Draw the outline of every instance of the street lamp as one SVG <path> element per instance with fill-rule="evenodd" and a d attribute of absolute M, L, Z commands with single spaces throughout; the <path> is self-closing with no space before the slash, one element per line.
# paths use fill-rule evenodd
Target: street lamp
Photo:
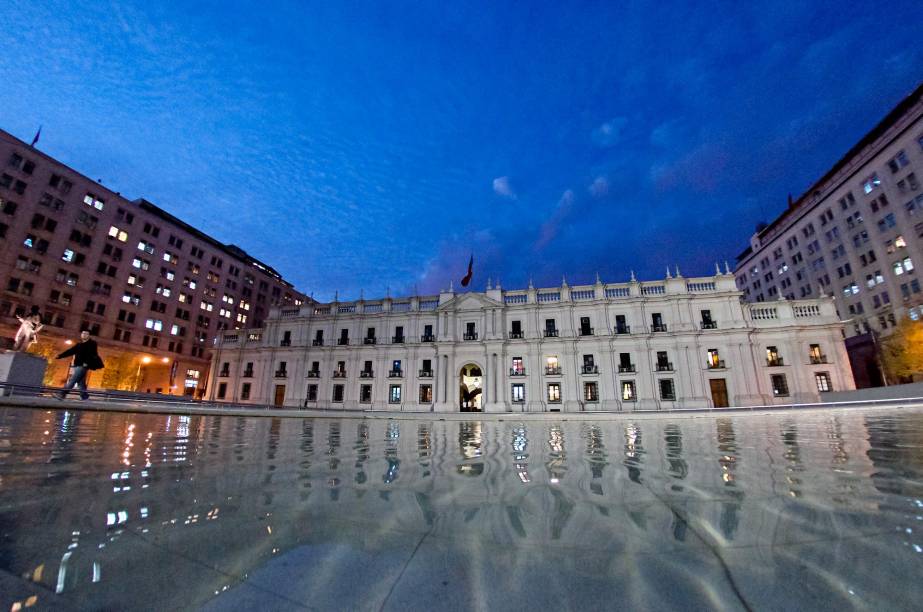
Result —
<path fill-rule="evenodd" d="M 141 380 L 142 366 L 151 363 L 151 356 L 143 356 L 139 362 L 138 368 L 136 376 L 137 381 L 136 386 L 136 392 L 140 391 L 141 385 Z"/>

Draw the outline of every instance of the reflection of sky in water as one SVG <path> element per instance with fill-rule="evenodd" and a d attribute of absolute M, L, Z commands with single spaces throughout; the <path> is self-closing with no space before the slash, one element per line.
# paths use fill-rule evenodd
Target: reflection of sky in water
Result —
<path fill-rule="evenodd" d="M 288 597 L 288 603 L 311 600 L 345 608 L 430 607 L 449 601 L 461 608 L 478 607 L 472 593 L 561 599 L 570 607 L 593 607 L 593 602 L 620 600 L 626 607 L 793 608 L 827 607 L 913 609 L 923 595 L 917 581 L 923 550 L 917 531 L 923 519 L 923 411 L 817 412 L 760 416 L 599 422 L 300 419 L 140 415 L 14 410 L 0 414 L 0 568 L 23 582 L 0 600 L 0 609 L 37 605 L 76 604 L 88 608 L 196 607 L 207 602 L 247 601 L 248 588 L 273 583 L 263 597 Z"/>

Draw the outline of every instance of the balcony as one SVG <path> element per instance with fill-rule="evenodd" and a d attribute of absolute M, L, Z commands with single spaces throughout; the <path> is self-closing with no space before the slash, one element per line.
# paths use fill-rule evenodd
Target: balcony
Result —
<path fill-rule="evenodd" d="M 291 346 L 291 341 L 290 339 L 288 340 L 284 339 L 280 341 L 280 346 L 283 347 L 287 347 Z"/>
<path fill-rule="evenodd" d="M 656 370 L 659 372 L 670 372 L 674 371 L 672 362 L 658 362 L 656 365 Z"/>
<path fill-rule="evenodd" d="M 405 342 L 405 338 L 402 334 L 401 336 L 393 336 L 392 339 L 392 343 L 398 344 L 402 344 Z"/>
<path fill-rule="evenodd" d="M 716 321 L 703 321 L 700 323 L 701 329 L 705 330 L 712 329 L 717 329 L 718 325 Z"/>
<path fill-rule="evenodd" d="M 218 376 L 221 377 L 229 377 L 230 375 L 229 370 L 227 369 L 223 369 L 219 372 Z"/>
<path fill-rule="evenodd" d="M 767 359 L 767 367 L 779 367 L 784 366 L 784 359 L 781 357 L 775 357 L 777 358 Z"/>
<path fill-rule="evenodd" d="M 242 377 L 248 378 L 252 378 L 254 373 L 255 372 L 251 369 L 249 370 L 245 370 L 242 375 Z"/>
<path fill-rule="evenodd" d="M 560 366 L 545 366 L 545 375 L 561 375 L 562 371 Z"/>
<path fill-rule="evenodd" d="M 707 363 L 707 369 L 713 370 L 716 369 L 724 369 L 726 368 L 724 360 L 714 360 Z"/>
<path fill-rule="evenodd" d="M 521 377 L 526 376 L 526 372 L 525 368 L 510 368 L 509 373 L 510 377 Z"/>
<path fill-rule="evenodd" d="M 598 374 L 598 366 L 594 365 L 584 365 L 581 369 L 581 373 L 587 375 L 593 375 Z"/>
<path fill-rule="evenodd" d="M 374 337 L 365 337 L 363 341 L 364 345 L 375 345 L 376 343 L 376 338 Z"/>
<path fill-rule="evenodd" d="M 435 336 L 432 334 L 423 334 L 421 337 L 421 342 L 435 342 Z"/>
<path fill-rule="evenodd" d="M 820 354 L 822 355 L 810 355 L 810 363 L 813 365 L 826 364 L 828 363 L 828 359 L 826 355 Z"/>
<path fill-rule="evenodd" d="M 465 333 L 462 338 L 466 341 L 474 341 L 478 339 L 478 335 L 477 332 L 473 332 L 475 333 Z"/>
<path fill-rule="evenodd" d="M 418 376 L 421 378 L 432 378 L 433 376 L 433 371 L 431 370 L 424 370 L 422 369 L 418 371 Z"/>
<path fill-rule="evenodd" d="M 312 340 L 312 346 L 324 346 L 324 340 L 319 338 Z"/>
<path fill-rule="evenodd" d="M 307 372 L 307 377 L 310 378 L 319 378 L 320 376 L 320 371 L 316 370 L 311 370 Z"/>
<path fill-rule="evenodd" d="M 581 336 L 593 336 L 594 334 L 594 328 L 581 328 L 579 332 L 580 337 Z"/>
<path fill-rule="evenodd" d="M 623 365 L 619 365 L 618 368 L 619 373 L 636 373 L 636 368 L 635 364 L 625 364 Z"/>
<path fill-rule="evenodd" d="M 338 346 L 342 346 L 349 345 L 349 338 L 347 337 L 342 337 L 337 339 L 337 344 Z"/>
<path fill-rule="evenodd" d="M 336 378 L 346 378 L 347 374 L 345 370 L 335 370 L 333 373 L 333 377 Z"/>
<path fill-rule="evenodd" d="M 558 331 L 560 330 L 554 329 L 545 329 L 543 332 L 544 337 L 548 338 L 549 337 L 558 337 Z"/>
<path fill-rule="evenodd" d="M 667 325 L 662 323 L 660 324 L 653 324 L 651 328 L 653 333 L 654 332 L 667 332 Z"/>
<path fill-rule="evenodd" d="M 630 328 L 630 326 L 626 325 L 622 326 L 617 326 L 615 330 L 615 334 L 618 335 L 627 335 L 631 333 Z"/>
<path fill-rule="evenodd" d="M 521 331 L 515 332 L 517 331 L 510 331 L 508 334 L 508 338 L 511 339 L 522 339 L 523 337 L 523 332 Z"/>
<path fill-rule="evenodd" d="M 360 378 L 373 378 L 374 376 L 373 370 L 361 370 L 359 374 Z"/>
<path fill-rule="evenodd" d="M 286 378 L 287 376 L 287 371 L 285 370 L 279 370 L 275 371 L 274 376 L 276 378 Z"/>
<path fill-rule="evenodd" d="M 403 371 L 401 370 L 389 370 L 388 377 L 391 378 L 402 378 L 403 376 Z"/>

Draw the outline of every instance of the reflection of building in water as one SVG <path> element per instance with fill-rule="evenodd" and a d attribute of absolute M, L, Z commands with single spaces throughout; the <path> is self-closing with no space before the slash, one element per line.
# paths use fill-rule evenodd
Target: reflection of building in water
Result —
<path fill-rule="evenodd" d="M 502 412 L 663 409 L 678 407 L 716 407 L 817 402 L 824 391 L 850 389 L 853 385 L 842 339 L 842 327 L 831 298 L 744 305 L 730 273 L 718 273 L 711 277 L 687 278 L 670 274 L 664 280 L 517 290 L 490 287 L 484 292 L 363 300 L 273 310 L 263 329 L 222 333 L 217 342 L 209 398 L 226 401 L 333 409 L 394 409 Z"/>
<path fill-rule="evenodd" d="M 819 414 L 795 423 L 781 415 L 582 424 L 537 422 L 497 423 L 368 420 L 170 417 L 111 414 L 29 412 L 29 419 L 12 422 L 1 434 L 14 442 L 12 450 L 43 469 L 7 471 L 0 495 L 6 525 L 32 525 L 33 506 L 9 500 L 43 482 L 44 541 L 18 538 L 3 546 L 8 571 L 29 575 L 42 562 L 53 590 L 63 554 L 81 531 L 63 579 L 65 592 L 102 593 L 87 569 L 100 562 L 103 582 L 123 585 L 133 578 L 126 560 L 136 555 L 153 567 L 170 567 L 176 562 L 168 550 L 195 550 L 203 561 L 245 572 L 297 545 L 374 540 L 385 533 L 420 534 L 422 528 L 448 540 L 486 540 L 497 546 L 537 545 L 559 539 L 573 543 L 574 550 L 604 542 L 628 557 L 647 550 L 652 538 L 690 540 L 690 530 L 731 541 L 743 533 L 771 541 L 803 516 L 803 501 L 790 497 L 787 477 L 796 472 L 835 523 L 842 510 L 844 533 L 857 512 L 875 512 L 879 496 L 874 478 L 895 467 L 890 454 L 902 442 L 896 427 L 865 426 L 860 415 Z M 182 592 L 171 588 L 169 573 L 150 574 L 128 597 L 138 604 L 177 597 L 170 607 L 187 607 L 227 585 L 199 575 L 207 564 L 189 568 Z M 607 449 L 621 447 L 625 470 L 608 470 Z M 50 482 L 46 477 L 52 456 L 66 476 Z M 150 548 L 128 530 L 144 530 L 159 546 Z M 125 600 L 91 601 L 94 607 L 126 607 Z M 94 499 L 89 509 L 72 500 Z M 866 435 L 878 441 L 870 454 Z M 756 491 L 745 504 L 744 491 Z"/>

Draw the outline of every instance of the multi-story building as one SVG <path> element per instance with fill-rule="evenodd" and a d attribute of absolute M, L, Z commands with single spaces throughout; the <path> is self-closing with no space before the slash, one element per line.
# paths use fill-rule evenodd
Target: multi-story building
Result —
<path fill-rule="evenodd" d="M 488 285 L 486 292 L 456 293 L 450 290 L 431 296 L 329 303 L 272 310 L 263 328 L 223 332 L 216 343 L 208 397 L 215 400 L 337 409 L 536 411 L 620 410 L 744 406 L 817 402 L 824 391 L 854 389 L 843 341 L 842 328 L 831 298 L 780 301 L 769 304 L 744 304 L 729 269 L 712 277 L 692 278 L 671 275 L 660 281 L 594 285 L 508 291 Z"/>
<path fill-rule="evenodd" d="M 750 246 L 737 257 L 736 281 L 746 300 L 756 302 L 799 299 L 822 294 L 834 295 L 837 313 L 846 321 L 847 346 L 858 386 L 882 384 L 875 354 L 875 336 L 888 334 L 904 315 L 916 320 L 923 316 L 923 295 L 918 267 L 923 259 L 923 84 L 900 103 L 823 176 L 777 218 L 751 236 Z"/>
<path fill-rule="evenodd" d="M 5 132 L 0 130 L 0 312 L 0 333 L 11 338 L 19 324 L 14 316 L 24 314 L 33 304 L 41 307 L 44 325 L 36 351 L 50 357 L 62 350 L 84 329 L 97 338 L 107 368 L 91 375 L 90 386 L 180 394 L 199 395 L 204 392 L 212 339 L 223 330 L 260 325 L 272 305 L 297 306 L 305 299 L 274 270 L 233 245 L 225 245 L 143 199 L 130 201 Z M 63 384 L 67 363 L 51 361 L 46 383 Z"/>

